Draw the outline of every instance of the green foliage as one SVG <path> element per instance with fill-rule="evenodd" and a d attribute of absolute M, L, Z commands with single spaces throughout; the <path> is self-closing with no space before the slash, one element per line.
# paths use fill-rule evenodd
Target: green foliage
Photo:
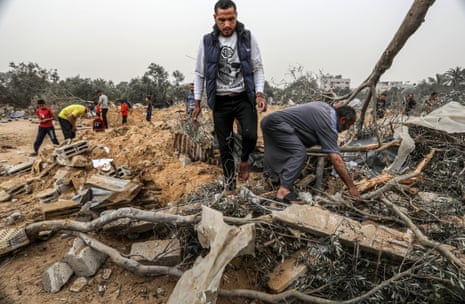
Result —
<path fill-rule="evenodd" d="M 11 70 L 1 75 L 0 92 L 0 98 L 2 98 L 3 102 L 7 102 L 19 107 L 26 107 L 30 105 L 34 99 L 40 98 L 50 85 L 57 82 L 59 78 L 56 70 L 48 70 L 41 68 L 37 63 L 24 63 L 16 64 L 12 62 L 9 66 Z"/>
<path fill-rule="evenodd" d="M 29 106 L 38 98 L 50 99 L 54 101 L 93 101 L 97 100 L 96 90 L 102 90 L 111 100 L 126 99 L 132 103 L 143 102 L 146 95 L 150 95 L 155 106 L 163 107 L 184 101 L 189 85 L 183 83 L 185 76 L 177 69 L 170 74 L 174 82 L 169 81 L 169 73 L 160 65 L 151 62 L 143 75 L 117 84 L 101 79 L 82 78 L 78 75 L 61 81 L 56 70 L 49 70 L 42 68 L 37 63 L 11 63 L 9 72 L 0 73 L 0 104 L 8 103 L 21 108 Z M 440 94 L 440 104 L 453 100 L 465 103 L 465 68 L 456 67 L 450 69 L 443 73 L 438 73 L 424 80 L 409 90 L 393 89 L 389 92 L 390 101 L 394 106 L 401 105 L 407 92 L 415 93 L 415 99 L 421 104 L 434 91 Z M 305 72 L 302 66 L 290 68 L 291 81 L 279 87 L 272 86 L 269 82 L 265 81 L 264 93 L 268 100 L 272 99 L 274 103 L 293 101 L 299 103 L 322 99 L 322 93 L 318 86 L 318 77 L 311 73 Z M 336 89 L 334 93 L 339 96 L 347 94 L 349 89 Z M 363 99 L 367 92 L 362 93 L 357 97 Z"/>

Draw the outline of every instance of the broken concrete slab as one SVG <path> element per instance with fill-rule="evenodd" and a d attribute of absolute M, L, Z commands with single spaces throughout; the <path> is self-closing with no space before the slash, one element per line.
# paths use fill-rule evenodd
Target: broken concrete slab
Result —
<path fill-rule="evenodd" d="M 363 224 L 347 217 L 342 216 L 316 206 L 298 205 L 294 204 L 282 211 L 274 211 L 272 215 L 272 219 L 307 231 L 316 235 L 325 236 L 336 235 L 344 244 L 353 246 L 359 245 L 361 249 L 374 253 L 382 252 L 395 257 L 402 258 L 408 257 L 414 241 L 413 233 L 403 232 L 380 225 L 376 225 L 371 223 Z"/>
<path fill-rule="evenodd" d="M 56 171 L 54 178 L 55 180 L 54 184 L 54 188 L 60 193 L 64 193 L 69 189 L 71 188 L 71 176 L 70 178 L 71 171 L 67 168 L 61 168 Z"/>
<path fill-rule="evenodd" d="M 61 262 L 56 262 L 45 271 L 42 275 L 42 284 L 45 291 L 51 293 L 56 293 L 66 284 L 73 274 L 73 270 L 67 263 Z"/>
<path fill-rule="evenodd" d="M 254 246 L 255 233 L 254 224 L 249 224 L 238 227 L 228 225 L 224 223 L 222 213 L 204 206 L 202 209 L 202 219 L 197 228 L 198 234 L 202 246 L 206 246 L 210 248 L 210 252 L 204 257 L 198 257 L 195 262 L 192 268 L 184 273 L 176 285 L 167 303 L 172 304 L 185 303 L 187 298 L 191 304 L 210 303 L 215 303 L 217 298 L 217 293 L 224 270 L 227 264 L 238 254 L 246 248 Z"/>
<path fill-rule="evenodd" d="M 30 172 L 33 164 L 34 162 L 34 160 L 30 160 L 23 163 L 16 165 L 13 166 L 7 170 L 7 175 L 13 175 L 25 172 Z"/>
<path fill-rule="evenodd" d="M 88 282 L 87 278 L 83 277 L 79 277 L 75 280 L 74 281 L 69 289 L 72 292 L 80 292 L 87 286 Z"/>
<path fill-rule="evenodd" d="M 69 251 L 65 256 L 64 259 L 71 267 L 78 276 L 82 276 L 86 277 L 93 276 L 104 262 L 107 256 L 99 251 L 93 249 L 85 244 L 80 238 L 76 238 L 71 249 Z"/>
<path fill-rule="evenodd" d="M 0 189 L 0 202 L 4 202 L 10 200 L 11 196 L 8 192 L 3 189 Z"/>
<path fill-rule="evenodd" d="M 89 145 L 87 141 L 83 140 L 82 141 L 78 141 L 74 143 L 57 148 L 53 153 L 53 155 L 55 158 L 58 164 L 65 166 L 72 166 L 71 161 L 70 161 L 73 156 L 81 154 L 90 151 Z"/>
<path fill-rule="evenodd" d="M 79 203 L 71 200 L 58 200 L 60 201 L 43 204 L 40 207 L 42 211 L 43 216 L 45 220 L 64 218 L 74 213 L 79 211 L 81 207 Z"/>
<path fill-rule="evenodd" d="M 3 228 L 0 232 L 0 256 L 4 254 L 29 244 L 30 242 L 28 237 L 24 228 Z"/>
<path fill-rule="evenodd" d="M 142 264 L 153 264 L 165 266 L 173 266 L 177 265 L 180 261 L 181 255 L 181 248 L 179 240 L 175 239 L 169 240 L 154 240 L 150 241 L 133 243 L 130 252 L 131 258 L 137 261 Z"/>
<path fill-rule="evenodd" d="M 56 189 L 52 188 L 48 188 L 38 193 L 36 196 L 41 204 L 45 204 L 50 202 L 56 199 L 59 195 L 59 194 Z"/>
<path fill-rule="evenodd" d="M 140 191 L 142 187 L 142 183 L 139 183 L 118 178 L 95 174 L 86 180 L 84 187 L 93 187 L 111 191 L 114 192 L 111 196 L 106 199 L 103 203 L 99 204 L 99 207 L 105 207 L 117 205 L 129 204 L 135 197 Z"/>
<path fill-rule="evenodd" d="M 31 182 L 24 177 L 16 177 L 8 180 L 0 184 L 0 189 L 1 189 L 5 190 L 8 194 L 12 196 L 23 193 L 30 193 L 31 189 L 29 184 Z"/>

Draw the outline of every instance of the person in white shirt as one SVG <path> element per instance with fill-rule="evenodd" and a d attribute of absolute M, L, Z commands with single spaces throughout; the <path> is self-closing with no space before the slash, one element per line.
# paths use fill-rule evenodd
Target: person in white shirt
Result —
<path fill-rule="evenodd" d="M 230 0 L 218 0 L 214 7 L 214 16 L 215 24 L 212 32 L 203 36 L 199 48 L 195 70 L 194 85 L 195 107 L 191 117 L 195 122 L 201 110 L 200 104 L 205 84 L 208 106 L 213 110 L 214 128 L 220 147 L 221 157 L 225 183 L 225 190 L 231 192 L 235 190 L 236 184 L 235 164 L 233 154 L 234 145 L 233 126 L 235 118 L 239 123 L 242 134 L 242 149 L 240 158 L 238 178 L 242 182 L 247 181 L 249 176 L 249 156 L 256 147 L 258 112 L 265 112 L 267 107 L 266 101 L 263 95 L 264 85 L 264 71 L 259 46 L 254 36 L 246 29 L 242 23 L 237 21 L 236 4 Z"/>
<path fill-rule="evenodd" d="M 104 127 L 107 128 L 108 128 L 107 114 L 109 106 L 109 101 L 107 96 L 100 90 L 98 90 L 97 93 L 98 97 L 99 95 L 98 104 L 99 104 L 101 108 L 102 118 L 104 122 Z"/>

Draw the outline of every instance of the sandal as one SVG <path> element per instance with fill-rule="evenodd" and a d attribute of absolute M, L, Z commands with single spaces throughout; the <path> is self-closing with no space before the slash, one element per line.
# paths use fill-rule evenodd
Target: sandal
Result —
<path fill-rule="evenodd" d="M 289 192 L 289 193 L 285 195 L 282 199 L 276 198 L 276 200 L 289 204 L 297 204 L 301 205 L 305 204 L 305 202 L 299 199 L 298 194 L 297 194 L 293 192 Z"/>

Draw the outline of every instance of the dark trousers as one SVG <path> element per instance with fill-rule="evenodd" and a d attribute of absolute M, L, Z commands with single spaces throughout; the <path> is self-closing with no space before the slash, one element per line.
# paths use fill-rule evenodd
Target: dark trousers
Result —
<path fill-rule="evenodd" d="M 124 124 L 122 125 L 127 124 L 127 116 L 122 116 L 122 124 Z"/>
<path fill-rule="evenodd" d="M 73 130 L 72 127 L 71 123 L 67 120 L 59 117 L 58 119 L 65 139 L 71 139 L 75 138 L 76 134 Z"/>
<path fill-rule="evenodd" d="M 107 116 L 108 108 L 102 108 L 102 118 L 104 122 L 104 127 L 107 128 L 108 128 Z"/>
<path fill-rule="evenodd" d="M 39 125 L 38 133 L 36 137 L 36 139 L 34 143 L 34 151 L 37 153 L 46 135 L 48 135 L 50 138 L 53 144 L 58 145 L 59 143 L 57 139 L 57 138 L 54 127 L 40 127 Z"/>
<path fill-rule="evenodd" d="M 235 170 L 235 166 L 233 154 L 234 150 L 234 140 L 233 127 L 235 118 L 238 121 L 242 132 L 242 142 L 241 161 L 248 161 L 250 155 L 254 150 L 256 146 L 257 136 L 257 112 L 248 99 L 246 95 L 232 97 L 226 96 L 217 96 L 213 113 L 215 134 L 216 134 L 220 148 L 222 165 L 226 185 L 228 190 L 232 190 L 236 188 Z"/>

